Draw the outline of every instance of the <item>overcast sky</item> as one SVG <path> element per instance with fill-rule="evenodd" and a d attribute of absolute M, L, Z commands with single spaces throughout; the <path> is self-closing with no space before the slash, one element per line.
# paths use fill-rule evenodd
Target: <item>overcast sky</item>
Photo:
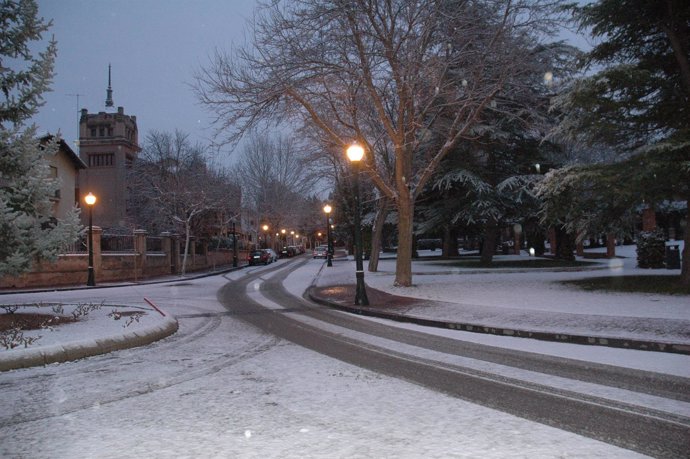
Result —
<path fill-rule="evenodd" d="M 91 113 L 104 111 L 108 78 L 108 65 L 112 63 L 112 84 L 114 105 L 124 107 L 125 114 L 137 116 L 140 144 L 151 129 L 173 132 L 176 128 L 189 133 L 194 141 L 209 143 L 212 136 L 209 126 L 211 118 L 198 102 L 189 87 L 195 70 L 206 65 L 215 48 L 229 50 L 233 44 L 243 44 L 245 23 L 252 15 L 256 0 L 38 0 L 39 15 L 54 22 L 51 31 L 58 43 L 58 53 L 52 92 L 45 94 L 46 103 L 34 120 L 42 132 L 60 132 L 73 148 L 77 135 L 79 109 L 86 108 Z"/>
<path fill-rule="evenodd" d="M 38 0 L 39 15 L 54 22 L 51 31 L 58 43 L 58 53 L 52 92 L 45 94 L 46 103 L 34 120 L 42 132 L 62 132 L 64 138 L 76 150 L 79 110 L 84 107 L 91 113 L 104 111 L 108 78 L 108 64 L 112 65 L 113 110 L 122 105 L 126 114 L 137 116 L 140 144 L 147 134 L 152 129 L 171 132 L 177 129 L 190 134 L 192 140 L 207 145 L 212 141 L 213 130 L 210 125 L 212 118 L 199 103 L 189 86 L 195 71 L 209 63 L 209 57 L 215 49 L 230 50 L 233 45 L 243 45 L 247 21 L 251 19 L 258 0 Z M 222 157 L 230 155 L 229 146 L 221 149 Z"/>

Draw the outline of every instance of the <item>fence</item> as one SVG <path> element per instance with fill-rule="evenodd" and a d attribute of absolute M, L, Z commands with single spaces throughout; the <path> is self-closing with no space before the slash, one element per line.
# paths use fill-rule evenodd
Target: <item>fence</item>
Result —
<path fill-rule="evenodd" d="M 87 253 L 88 251 L 87 236 L 82 234 L 79 239 L 63 248 L 63 252 L 66 254 L 74 254 Z"/>
<path fill-rule="evenodd" d="M 156 252 L 164 252 L 163 247 L 163 238 L 159 237 L 155 237 L 147 236 L 146 239 L 146 249 L 147 253 Z"/>
<path fill-rule="evenodd" d="M 134 235 L 124 235 L 103 233 L 101 237 L 101 248 L 102 252 L 132 252 L 135 250 L 134 241 Z"/>
<path fill-rule="evenodd" d="M 104 235 L 99 227 L 93 227 L 93 267 L 97 283 L 132 281 L 137 282 L 147 278 L 181 274 L 184 255 L 184 239 L 176 235 L 165 233 L 158 237 L 148 237 L 146 231 L 136 229 L 133 235 Z M 8 276 L 0 277 L 0 288 L 27 288 L 68 285 L 86 285 L 88 273 L 88 248 L 85 238 L 70 246 L 54 263 L 36 262 L 32 271 L 18 276 Z M 222 269 L 233 265 L 233 249 L 209 250 L 209 244 L 205 241 L 191 240 L 184 272 L 202 271 L 212 269 Z M 247 251 L 238 249 L 237 260 L 245 260 Z"/>

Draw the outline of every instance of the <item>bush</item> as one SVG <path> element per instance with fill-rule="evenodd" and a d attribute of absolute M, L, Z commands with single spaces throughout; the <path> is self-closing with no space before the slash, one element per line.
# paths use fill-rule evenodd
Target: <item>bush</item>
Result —
<path fill-rule="evenodd" d="M 637 259 L 638 267 L 645 269 L 660 269 L 664 268 L 665 247 L 665 238 L 662 232 L 658 231 L 654 231 L 652 232 L 641 232 L 638 237 L 637 246 Z"/>

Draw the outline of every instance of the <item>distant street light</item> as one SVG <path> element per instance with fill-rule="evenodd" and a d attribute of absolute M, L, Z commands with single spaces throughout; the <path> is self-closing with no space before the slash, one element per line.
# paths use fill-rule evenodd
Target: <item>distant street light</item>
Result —
<path fill-rule="evenodd" d="M 89 220 L 88 243 L 88 271 L 87 286 L 95 286 L 95 274 L 93 264 L 94 264 L 93 257 L 93 207 L 97 200 L 96 196 L 90 192 L 85 196 L 84 200 L 87 205 L 89 209 Z"/>
<path fill-rule="evenodd" d="M 265 223 L 262 227 L 263 230 L 265 235 L 264 240 L 264 248 L 268 248 L 268 234 L 269 226 L 266 224 Z"/>
<path fill-rule="evenodd" d="M 326 215 L 327 239 L 327 267 L 332 267 L 333 246 L 331 238 L 331 232 L 330 215 L 332 208 L 330 205 L 326 204 L 323 208 Z"/>
<path fill-rule="evenodd" d="M 347 150 L 347 156 L 353 165 L 354 175 L 354 197 L 355 201 L 354 218 L 355 244 L 356 278 L 356 284 L 355 305 L 369 306 L 364 280 L 364 275 L 362 255 L 362 236 L 360 218 L 360 214 L 359 177 L 361 161 L 364 155 L 364 150 L 359 144 L 352 144 Z"/>

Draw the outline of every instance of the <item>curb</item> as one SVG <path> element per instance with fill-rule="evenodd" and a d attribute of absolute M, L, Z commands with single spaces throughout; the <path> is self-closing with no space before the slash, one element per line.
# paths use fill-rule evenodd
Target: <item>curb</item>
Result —
<path fill-rule="evenodd" d="M 580 335 L 491 327 L 486 325 L 444 321 L 401 314 L 374 308 L 357 306 L 349 306 L 334 302 L 314 294 L 315 288 L 312 284 L 307 290 L 306 294 L 308 298 L 316 303 L 346 312 L 361 315 L 438 328 L 508 337 L 527 338 L 553 342 L 611 347 L 616 348 L 672 353 L 690 355 L 690 344 L 667 342 L 659 342 L 633 339 Z"/>
<path fill-rule="evenodd" d="M 99 339 L 48 346 L 41 348 L 15 350 L 0 354 L 0 372 L 36 366 L 43 366 L 54 363 L 60 363 L 132 348 L 147 345 L 174 334 L 180 328 L 177 319 L 167 316 L 164 321 L 150 327 L 120 335 Z"/>

